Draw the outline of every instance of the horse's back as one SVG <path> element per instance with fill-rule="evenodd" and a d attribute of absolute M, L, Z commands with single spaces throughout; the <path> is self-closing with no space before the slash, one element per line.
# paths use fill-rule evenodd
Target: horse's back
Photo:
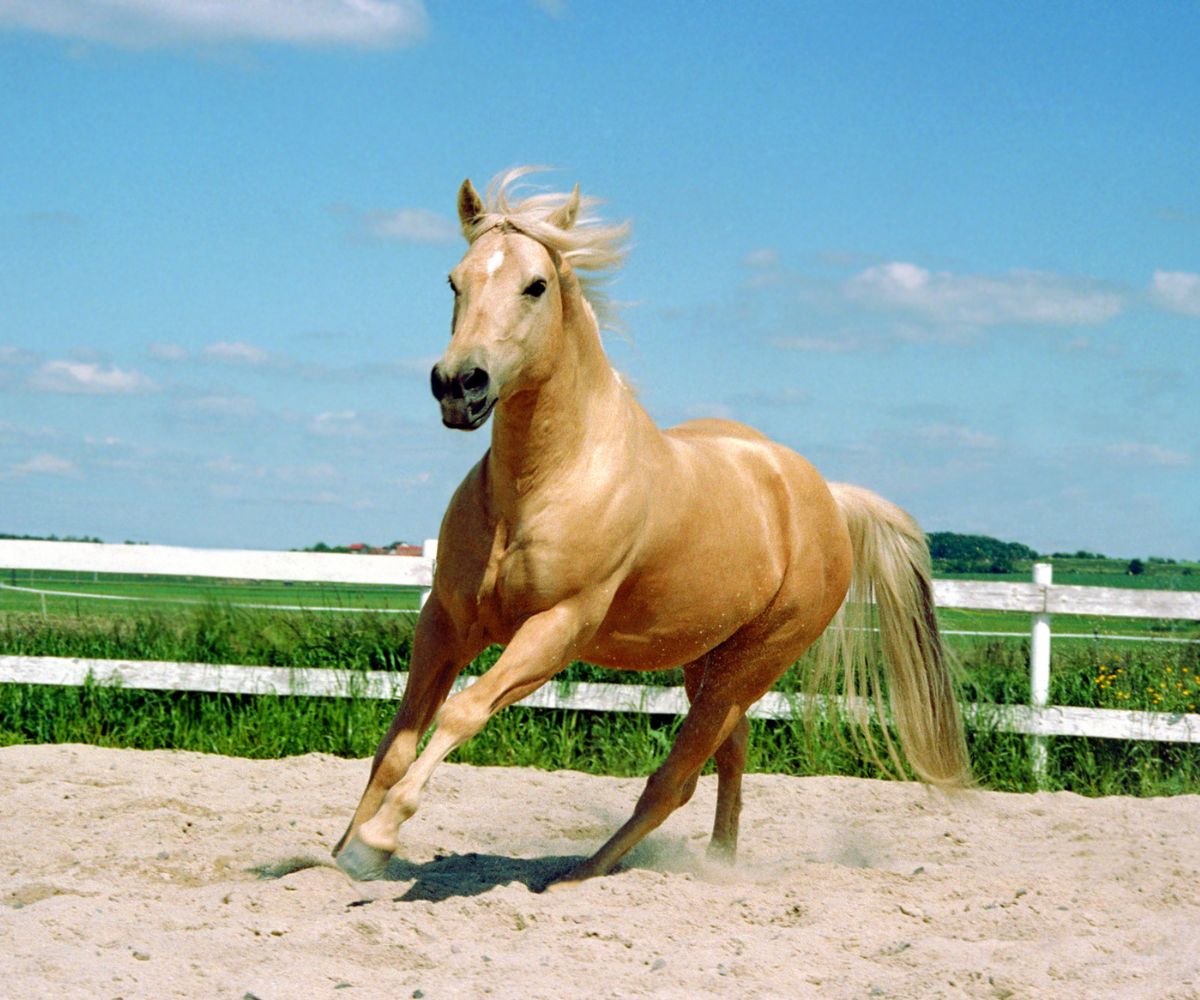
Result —
<path fill-rule="evenodd" d="M 783 501 L 784 505 L 777 513 L 785 520 L 803 518 L 833 504 L 826 481 L 810 462 L 797 452 L 749 426 L 732 420 L 704 418 L 677 425 L 664 432 L 665 437 L 675 443 L 675 458 L 701 477 L 714 479 L 711 486 L 719 495 L 727 489 L 739 493 L 744 501 L 753 502 Z M 730 468 L 736 474 L 730 479 Z"/>
<path fill-rule="evenodd" d="M 785 508 L 779 512 L 785 520 L 807 516 L 830 507 L 832 500 L 826 480 L 805 457 L 754 428 L 736 421 L 714 418 L 702 418 L 678 425 L 663 432 L 665 437 L 676 443 L 676 456 L 687 465 L 709 467 L 713 476 L 742 494 L 745 500 L 761 499 L 777 496 L 785 500 Z M 727 464 L 751 477 L 756 490 L 751 491 L 736 478 L 731 481 L 725 468 Z"/>
<path fill-rule="evenodd" d="M 772 440 L 764 434 L 752 427 L 735 421 L 718 418 L 701 418 L 686 422 L 668 429 L 664 433 L 669 437 L 681 438 L 696 437 L 711 437 L 715 438 L 728 437 L 767 441 Z"/>

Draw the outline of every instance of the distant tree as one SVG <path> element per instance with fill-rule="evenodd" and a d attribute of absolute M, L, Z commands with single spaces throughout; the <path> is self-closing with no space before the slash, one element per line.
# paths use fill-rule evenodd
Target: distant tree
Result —
<path fill-rule="evenodd" d="M 932 532 L 927 537 L 935 570 L 946 572 L 1004 573 L 1013 572 L 1017 561 L 1037 559 L 1036 551 L 1022 543 L 1004 542 L 988 536 L 959 534 L 951 532 Z"/>
<path fill-rule="evenodd" d="M 1130 560 L 1127 569 L 1127 573 L 1131 575 L 1140 575 L 1145 572 L 1145 567 L 1141 559 L 1135 558 Z"/>
<path fill-rule="evenodd" d="M 56 541 L 99 543 L 102 541 L 98 537 L 66 535 L 61 538 L 53 534 L 46 536 L 0 533 L 0 539 L 13 540 L 42 541 Z"/>

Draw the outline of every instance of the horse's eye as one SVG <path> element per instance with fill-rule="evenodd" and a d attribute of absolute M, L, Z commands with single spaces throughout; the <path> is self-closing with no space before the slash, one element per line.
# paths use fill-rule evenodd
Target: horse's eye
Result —
<path fill-rule="evenodd" d="M 547 285 L 546 280 L 539 278 L 534 278 L 525 288 L 521 294 L 535 299 L 541 296 L 545 292 Z"/>

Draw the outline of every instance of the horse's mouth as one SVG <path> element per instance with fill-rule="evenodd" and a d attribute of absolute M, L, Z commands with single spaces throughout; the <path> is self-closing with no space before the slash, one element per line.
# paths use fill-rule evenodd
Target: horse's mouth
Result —
<path fill-rule="evenodd" d="M 487 421 L 497 402 L 497 397 L 490 393 L 477 399 L 461 399 L 453 400 L 449 398 L 442 400 L 442 420 L 445 427 L 466 431 L 471 431 L 479 428 Z"/>

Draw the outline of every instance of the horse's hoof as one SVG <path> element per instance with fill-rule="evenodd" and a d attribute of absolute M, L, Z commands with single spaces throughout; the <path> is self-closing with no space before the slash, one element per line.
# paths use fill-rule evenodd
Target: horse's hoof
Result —
<path fill-rule="evenodd" d="M 549 880 L 542 888 L 541 892 L 558 892 L 569 891 L 575 888 L 588 879 L 600 874 L 584 862 L 574 866 Z"/>
<path fill-rule="evenodd" d="M 345 845 L 336 858 L 337 865 L 354 881 L 367 881 L 380 879 L 384 877 L 391 856 L 390 852 L 367 845 L 355 835 Z"/>

